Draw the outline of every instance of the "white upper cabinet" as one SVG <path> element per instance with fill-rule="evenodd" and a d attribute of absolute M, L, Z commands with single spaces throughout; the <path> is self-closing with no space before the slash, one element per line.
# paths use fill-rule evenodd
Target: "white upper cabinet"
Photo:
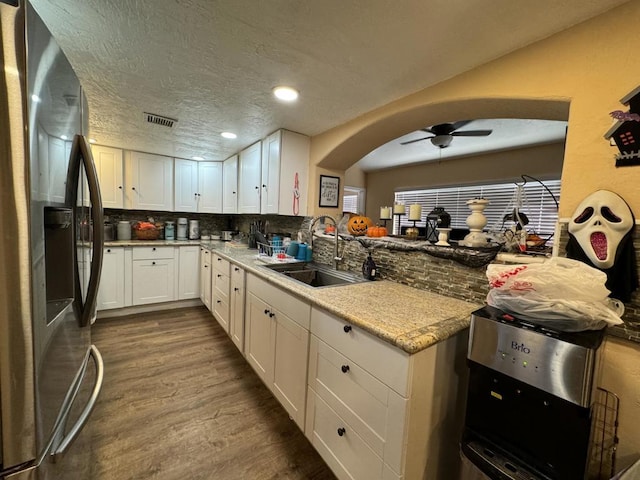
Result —
<path fill-rule="evenodd" d="M 222 162 L 201 162 L 198 162 L 198 212 L 205 213 L 222 213 L 223 201 L 223 171 Z"/>
<path fill-rule="evenodd" d="M 175 181 L 175 190 L 174 203 L 175 211 L 182 212 L 198 212 L 198 162 L 193 160 L 175 159 L 174 167 Z"/>
<path fill-rule="evenodd" d="M 223 162 L 223 197 L 222 201 L 223 209 L 223 213 L 227 214 L 232 213 L 237 213 L 238 203 L 238 155 L 234 155 Z"/>
<path fill-rule="evenodd" d="M 257 142 L 240 152 L 239 157 L 238 194 L 238 213 L 260 213 L 261 173 L 261 142 Z"/>
<path fill-rule="evenodd" d="M 262 161 L 262 184 L 261 213 L 265 214 L 298 215 L 306 215 L 308 203 L 308 194 L 307 190 L 310 137 L 286 130 L 279 130 L 268 136 L 263 142 Z"/>
<path fill-rule="evenodd" d="M 138 152 L 126 152 L 126 173 L 125 177 L 127 181 L 126 188 L 129 200 L 125 206 L 132 209 L 143 210 L 173 211 L 174 196 L 173 191 L 173 167 L 174 162 L 173 158 Z"/>
<path fill-rule="evenodd" d="M 103 206 L 105 208 L 124 208 L 124 191 L 123 152 L 121 149 L 95 145 L 91 147 L 98 176 Z"/>

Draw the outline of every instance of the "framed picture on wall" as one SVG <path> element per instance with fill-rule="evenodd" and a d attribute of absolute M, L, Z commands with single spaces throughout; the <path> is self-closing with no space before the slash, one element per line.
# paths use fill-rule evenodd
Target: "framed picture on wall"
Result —
<path fill-rule="evenodd" d="M 339 185 L 340 179 L 339 177 L 320 175 L 319 203 L 319 207 L 339 207 Z"/>

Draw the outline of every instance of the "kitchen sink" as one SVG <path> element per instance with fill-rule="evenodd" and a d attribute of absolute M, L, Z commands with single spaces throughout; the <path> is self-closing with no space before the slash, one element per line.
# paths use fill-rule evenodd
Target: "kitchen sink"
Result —
<path fill-rule="evenodd" d="M 366 280 L 351 273 L 333 270 L 332 268 L 324 265 L 312 263 L 291 263 L 287 264 L 279 264 L 265 265 L 263 266 L 305 284 L 314 287 L 326 287 L 365 282 Z"/>

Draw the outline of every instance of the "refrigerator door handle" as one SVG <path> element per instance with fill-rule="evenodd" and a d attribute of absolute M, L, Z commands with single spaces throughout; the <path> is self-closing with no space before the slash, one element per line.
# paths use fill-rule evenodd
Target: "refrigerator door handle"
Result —
<path fill-rule="evenodd" d="M 95 405 L 103 385 L 104 371 L 104 364 L 101 354 L 95 345 L 91 345 L 86 354 L 81 366 L 76 374 L 72 383 L 64 399 L 50 435 L 46 445 L 36 459 L 4 470 L 0 470 L 0 479 L 13 475 L 21 474 L 39 468 L 48 456 L 56 457 L 63 454 L 85 425 Z M 96 365 L 96 379 L 92 393 L 78 419 L 67 435 L 58 441 L 66 424 L 70 410 L 75 400 L 86 373 L 90 357 L 92 357 Z"/>
<path fill-rule="evenodd" d="M 91 345 L 89 353 L 96 365 L 96 381 L 91 395 L 77 421 L 64 438 L 59 443 L 52 454 L 54 458 L 59 455 L 62 455 L 81 431 L 88 420 L 90 415 L 94 408 L 102 388 L 104 376 L 104 365 L 102 357 L 98 349 L 95 345 Z"/>
<path fill-rule="evenodd" d="M 102 266 L 104 242 L 103 215 L 103 209 L 97 171 L 88 141 L 84 136 L 76 134 L 73 140 L 71 154 L 71 161 L 73 166 L 69 170 L 68 185 L 75 185 L 72 189 L 67 191 L 67 205 L 73 205 L 77 197 L 80 162 L 82 162 L 86 174 L 91 205 L 91 220 L 93 225 L 92 234 L 92 257 L 90 272 L 85 301 L 83 303 L 80 315 L 80 327 L 94 323 L 97 312 L 97 297 Z M 81 299 L 81 293 L 77 293 Z"/>

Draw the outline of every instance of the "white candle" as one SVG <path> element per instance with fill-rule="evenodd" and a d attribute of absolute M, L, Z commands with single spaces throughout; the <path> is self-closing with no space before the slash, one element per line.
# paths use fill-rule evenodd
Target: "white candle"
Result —
<path fill-rule="evenodd" d="M 421 218 L 421 205 L 417 204 L 414 204 L 409 206 L 409 215 L 408 219 L 412 221 L 419 221 Z"/>
<path fill-rule="evenodd" d="M 382 220 L 386 220 L 391 219 L 391 207 L 385 206 L 380 208 L 380 219 Z"/>
<path fill-rule="evenodd" d="M 399 215 L 404 215 L 406 211 L 405 209 L 405 205 L 401 203 L 395 203 L 393 209 L 393 213 L 394 215 L 401 214 Z"/>

